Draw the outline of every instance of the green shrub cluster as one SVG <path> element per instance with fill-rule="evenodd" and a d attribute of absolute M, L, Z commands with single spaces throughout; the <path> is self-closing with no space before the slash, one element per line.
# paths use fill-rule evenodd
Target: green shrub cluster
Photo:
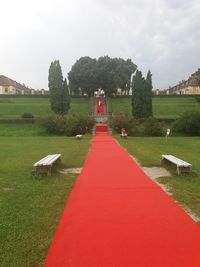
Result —
<path fill-rule="evenodd" d="M 200 96 L 197 96 L 195 97 L 196 101 L 200 103 Z"/>
<path fill-rule="evenodd" d="M 144 120 L 136 120 L 135 118 L 125 115 L 119 115 L 111 118 L 110 123 L 111 128 L 112 128 L 115 132 L 120 133 L 122 128 L 125 128 L 129 136 L 160 136 L 163 134 L 162 125 L 158 120 L 152 117 L 150 117 Z"/>
<path fill-rule="evenodd" d="M 120 133 L 122 128 L 124 128 L 129 132 L 134 124 L 131 117 L 130 117 L 126 115 L 117 115 L 113 117 L 112 117 L 110 121 L 110 126 L 112 127 L 115 132 Z"/>
<path fill-rule="evenodd" d="M 30 119 L 34 118 L 34 115 L 31 113 L 25 112 L 27 113 L 23 113 L 21 116 L 21 118 L 26 119 Z"/>
<path fill-rule="evenodd" d="M 152 117 L 150 117 L 144 121 L 144 134 L 150 136 L 161 136 L 162 134 L 162 128 L 160 122 L 156 119 Z"/>
<path fill-rule="evenodd" d="M 194 135 L 199 136 L 200 134 L 200 111 L 199 111 L 193 110 L 195 111 L 187 111 L 183 113 L 181 117 L 177 120 L 175 122 L 173 125 L 173 129 L 175 132 L 182 133 L 189 135 Z"/>
<path fill-rule="evenodd" d="M 40 124 L 45 130 L 48 134 L 64 135 L 69 136 L 73 136 L 79 134 L 84 134 L 88 132 L 91 132 L 93 127 L 94 127 L 95 122 L 93 118 L 86 115 L 83 115 L 77 114 L 75 115 L 64 116 L 54 115 L 50 116 L 46 118 L 44 118 L 40 120 Z"/>

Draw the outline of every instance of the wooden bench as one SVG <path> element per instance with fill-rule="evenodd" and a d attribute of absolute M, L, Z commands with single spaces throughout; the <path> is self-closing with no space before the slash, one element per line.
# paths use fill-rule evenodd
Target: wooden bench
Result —
<path fill-rule="evenodd" d="M 33 165 L 32 175 L 46 174 L 48 176 L 52 175 L 51 174 L 52 165 L 61 158 L 61 154 L 50 154 L 52 155 L 48 155 L 37 162 Z"/>
<path fill-rule="evenodd" d="M 182 172 L 191 172 L 192 168 L 192 165 L 191 164 L 180 159 L 174 156 L 170 155 L 162 155 L 162 163 L 169 162 L 177 166 L 177 172 L 179 176 Z"/>

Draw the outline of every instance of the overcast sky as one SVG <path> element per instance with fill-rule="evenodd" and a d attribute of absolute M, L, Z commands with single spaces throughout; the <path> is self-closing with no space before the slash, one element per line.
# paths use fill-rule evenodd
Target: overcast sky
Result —
<path fill-rule="evenodd" d="M 113 57 L 131 58 L 145 76 L 148 69 L 152 71 L 154 89 L 158 88 L 163 89 L 176 84 L 179 80 L 186 79 L 200 66 L 200 0 L 194 0 L 70 0 L 0 0 L 0 75 L 4 75 L 36 89 L 48 88 L 48 71 L 51 61 L 59 59 L 65 77 L 70 70 L 72 65 L 82 56 L 88 56 L 95 58 L 106 55 Z"/>

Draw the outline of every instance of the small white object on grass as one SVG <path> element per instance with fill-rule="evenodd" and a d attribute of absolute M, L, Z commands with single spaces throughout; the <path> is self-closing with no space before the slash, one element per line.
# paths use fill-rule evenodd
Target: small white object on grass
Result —
<path fill-rule="evenodd" d="M 167 138 L 170 134 L 170 129 L 168 128 L 166 132 L 166 136 Z"/>
<path fill-rule="evenodd" d="M 82 139 L 83 137 L 83 135 L 81 134 L 77 134 L 75 137 L 78 139 Z"/>

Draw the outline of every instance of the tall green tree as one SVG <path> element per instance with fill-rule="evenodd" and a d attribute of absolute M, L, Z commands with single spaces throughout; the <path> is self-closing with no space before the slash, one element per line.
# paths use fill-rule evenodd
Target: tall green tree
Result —
<path fill-rule="evenodd" d="M 86 56 L 87 57 L 82 57 L 78 60 L 76 62 L 72 67 L 71 71 L 68 74 L 69 83 L 70 89 L 71 90 L 73 91 L 75 95 L 80 93 L 84 94 L 85 93 L 89 95 L 89 96 L 93 94 L 93 93 L 98 87 L 97 79 L 96 74 L 96 60 Z"/>
<path fill-rule="evenodd" d="M 56 60 L 51 63 L 49 70 L 48 82 L 50 94 L 50 98 L 51 108 L 56 114 L 63 115 L 67 113 L 68 111 L 70 102 L 69 101 L 69 93 L 68 89 L 67 82 L 63 80 L 62 70 L 60 65 L 59 60 Z"/>
<path fill-rule="evenodd" d="M 147 117 L 152 116 L 152 88 L 153 90 L 152 81 L 152 75 L 150 69 L 147 74 L 146 80 L 145 82 L 146 86 L 145 84 L 146 90 L 145 89 L 146 98 L 146 115 Z"/>
<path fill-rule="evenodd" d="M 75 93 L 73 94 L 78 94 L 80 89 L 82 93 L 86 93 L 91 96 L 97 88 L 101 88 L 105 91 L 107 95 L 111 95 L 111 94 L 116 92 L 117 88 L 121 88 L 122 90 L 126 90 L 130 85 L 130 79 L 131 73 L 135 72 L 136 66 L 130 59 L 125 60 L 121 58 L 111 58 L 108 56 L 104 56 L 97 59 L 93 59 L 89 57 L 83 57 L 76 61 L 68 75 L 70 89 Z"/>
<path fill-rule="evenodd" d="M 132 86 L 132 115 L 137 119 L 144 118 L 144 79 L 142 76 L 142 72 L 138 70 L 137 69 L 135 76 L 133 77 Z"/>
<path fill-rule="evenodd" d="M 132 88 L 132 114 L 134 117 L 138 119 L 145 118 L 152 116 L 152 97 L 151 99 L 152 93 L 152 81 L 151 77 L 152 77 L 150 70 L 148 73 L 146 79 L 143 78 L 142 73 L 141 71 L 137 70 L 135 76 L 133 77 Z"/>
<path fill-rule="evenodd" d="M 106 95 L 111 95 L 115 90 L 117 86 L 117 82 L 115 78 L 115 68 L 116 68 L 115 64 L 111 58 L 107 56 L 103 56 L 105 57 L 100 57 L 97 62 L 97 70 L 96 74 L 98 82 L 98 87 L 102 88 L 105 91 Z"/>

